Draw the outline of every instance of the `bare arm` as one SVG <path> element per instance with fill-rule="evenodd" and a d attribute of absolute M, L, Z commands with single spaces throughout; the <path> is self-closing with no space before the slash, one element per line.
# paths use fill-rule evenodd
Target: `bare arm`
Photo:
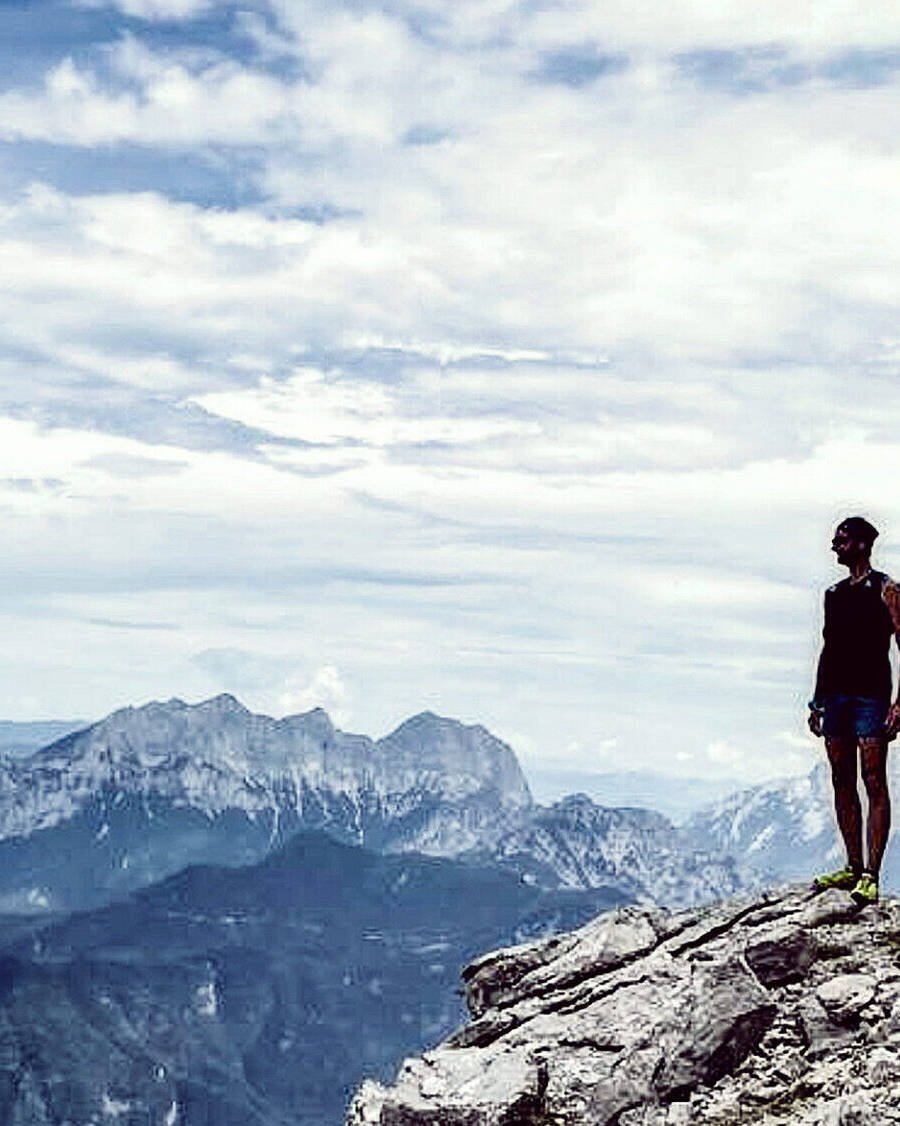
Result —
<path fill-rule="evenodd" d="M 890 612 L 893 623 L 895 639 L 900 649 L 900 585 L 892 580 L 888 580 L 885 584 L 882 592 L 884 601 Z M 900 683 L 898 683 L 897 693 L 890 708 L 886 724 L 886 731 L 889 738 L 894 738 L 900 730 Z"/>
<path fill-rule="evenodd" d="M 818 660 L 815 686 L 813 696 L 809 705 L 808 725 L 810 730 L 817 738 L 822 736 L 823 709 L 822 704 L 824 696 L 825 678 L 825 652 L 823 647 Z M 823 637 L 825 632 L 823 628 Z"/>

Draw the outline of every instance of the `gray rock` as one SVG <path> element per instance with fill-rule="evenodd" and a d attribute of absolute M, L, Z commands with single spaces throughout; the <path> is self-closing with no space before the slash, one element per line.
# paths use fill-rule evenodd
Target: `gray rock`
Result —
<path fill-rule="evenodd" d="M 867 1072 L 870 1083 L 878 1085 L 883 1085 L 895 1081 L 900 1075 L 900 1058 L 895 1052 L 883 1047 L 875 1047 L 869 1055 L 867 1063 Z"/>
<path fill-rule="evenodd" d="M 365 1084 L 352 1103 L 347 1122 L 353 1126 L 704 1126 L 729 1126 L 745 1119 L 761 1126 L 862 1126 L 900 1122 L 900 1049 L 878 1036 L 900 1030 L 900 979 L 894 962 L 900 912 L 893 906 L 858 913 L 839 892 L 808 900 L 795 888 L 674 914 L 630 908 L 604 915 L 572 934 L 483 956 L 465 972 L 466 994 L 473 1020 L 421 1060 L 406 1062 L 392 1085 Z"/>
<path fill-rule="evenodd" d="M 748 942 L 745 951 L 746 960 L 763 985 L 769 987 L 788 983 L 804 977 L 815 957 L 815 940 L 808 930 L 799 925 L 791 923 L 779 923 L 776 927 L 770 928 L 759 934 L 753 935 Z"/>
<path fill-rule="evenodd" d="M 894 960 L 900 921 L 900 904 L 882 904 L 878 910 L 857 911 L 842 892 L 812 897 L 791 887 L 681 913 L 629 908 L 605 914 L 568 935 L 482 956 L 463 974 L 472 1021 L 419 1061 L 408 1061 L 392 1085 L 365 1084 L 351 1106 L 347 1121 L 355 1126 L 730 1126 L 746 1118 L 761 1126 L 868 1126 L 900 1123 L 900 974 Z"/>
<path fill-rule="evenodd" d="M 505 956 L 481 960 L 463 972 L 467 1004 L 473 1015 L 478 1016 L 489 1006 L 505 1007 L 528 997 L 573 987 L 592 978 L 596 978 L 650 950 L 657 944 L 658 935 L 652 924 L 652 912 L 623 908 L 600 917 L 572 935 L 553 938 L 534 947 L 504 952 Z"/>
<path fill-rule="evenodd" d="M 808 1049 L 809 1058 L 816 1059 L 825 1056 L 838 1045 L 848 1040 L 851 1036 L 851 1031 L 835 1024 L 828 1016 L 827 1012 L 815 996 L 809 996 L 802 999 L 796 1008 Z"/>
<path fill-rule="evenodd" d="M 859 916 L 859 909 L 847 893 L 835 889 L 831 889 L 817 897 L 806 905 L 800 915 L 799 920 L 801 924 L 809 928 L 814 928 L 833 923 L 850 920 L 856 920 Z"/>
<path fill-rule="evenodd" d="M 877 1116 L 872 1099 L 862 1091 L 837 1098 L 829 1104 L 819 1119 L 821 1126 L 874 1126 L 881 1121 Z"/>
<path fill-rule="evenodd" d="M 427 1122 L 436 1103 L 455 1119 L 471 1110 L 488 1126 L 519 1105 L 572 1124 L 586 1119 L 601 1126 L 635 1105 L 668 1103 L 699 1082 L 711 1083 L 738 1064 L 757 1043 L 774 1016 L 775 1006 L 739 951 L 715 942 L 720 928 L 728 929 L 735 912 L 713 912 L 705 924 L 698 920 L 690 932 L 678 932 L 660 941 L 651 913 L 627 909 L 602 918 L 577 933 L 577 941 L 482 961 L 468 977 L 468 997 L 478 1020 L 436 1053 L 404 1066 L 393 1089 L 378 1093 L 369 1088 L 354 1104 L 349 1121 L 356 1123 Z M 509 963 L 519 956 L 525 972 L 517 975 Z M 485 1010 L 486 999 L 492 998 L 498 1008 Z M 380 1118 L 370 1109 L 380 1100 Z M 698 945 L 707 947 L 699 958 Z"/>
<path fill-rule="evenodd" d="M 874 999 L 876 983 L 873 977 L 867 974 L 843 974 L 823 982 L 816 990 L 816 996 L 830 1018 L 837 1023 L 849 1023 L 857 1019 L 861 1011 Z"/>

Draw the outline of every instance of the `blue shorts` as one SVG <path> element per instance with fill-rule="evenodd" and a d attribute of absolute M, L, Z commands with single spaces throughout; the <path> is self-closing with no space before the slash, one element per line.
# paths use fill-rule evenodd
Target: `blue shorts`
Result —
<path fill-rule="evenodd" d="M 884 736 L 885 724 L 890 705 L 890 699 L 864 697 L 835 693 L 826 696 L 824 700 L 823 733 L 826 737 L 845 737 L 868 738 Z"/>

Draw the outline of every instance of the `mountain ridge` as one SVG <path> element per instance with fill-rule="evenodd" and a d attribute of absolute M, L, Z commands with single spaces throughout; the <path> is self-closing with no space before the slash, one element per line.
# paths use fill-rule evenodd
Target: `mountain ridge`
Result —
<path fill-rule="evenodd" d="M 660 814 L 623 810 L 611 815 L 585 798 L 571 798 L 546 808 L 535 804 L 514 751 L 480 724 L 467 724 L 426 711 L 411 717 L 379 740 L 338 730 L 322 709 L 280 719 L 253 713 L 232 695 L 223 694 L 193 705 L 177 698 L 123 709 L 18 761 L 0 760 L 0 909 L 19 911 L 92 907 L 195 862 L 250 864 L 303 827 L 324 829 L 337 838 L 385 852 L 412 852 L 497 864 L 546 887 L 616 886 L 630 898 L 691 903 L 735 892 L 741 882 L 735 864 L 723 856 L 706 855 Z"/>
<path fill-rule="evenodd" d="M 0 763 L 0 838 L 28 833 L 71 815 L 80 800 L 105 785 L 121 788 L 151 787 L 171 797 L 219 812 L 227 807 L 256 811 L 302 802 L 302 788 L 316 789 L 326 775 L 340 781 L 343 792 L 367 791 L 388 801 L 392 795 L 414 788 L 442 799 L 458 800 L 484 790 L 492 791 L 502 805 L 531 806 L 529 787 L 510 748 L 476 724 L 471 726 L 423 712 L 378 741 L 337 730 L 322 708 L 280 719 L 253 713 L 228 693 L 193 705 L 177 699 L 124 708 L 35 752 L 24 761 Z M 430 726 L 441 738 L 420 741 L 418 762 L 401 761 L 395 770 L 388 753 L 407 750 L 406 730 L 411 723 Z M 70 785 L 61 785 L 58 775 L 65 771 Z M 474 734 L 474 743 L 467 747 L 464 735 Z"/>

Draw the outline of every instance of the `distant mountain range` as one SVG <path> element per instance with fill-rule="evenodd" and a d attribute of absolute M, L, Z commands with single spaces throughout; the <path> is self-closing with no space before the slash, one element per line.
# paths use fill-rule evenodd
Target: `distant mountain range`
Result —
<path fill-rule="evenodd" d="M 685 830 L 697 848 L 724 852 L 738 859 L 743 881 L 760 884 L 789 879 L 810 879 L 815 873 L 843 866 L 845 856 L 836 828 L 829 768 L 823 761 L 806 776 L 787 779 L 744 789 L 698 812 L 687 821 Z M 881 882 L 885 890 L 896 894 L 900 889 L 900 848 L 897 843 L 898 819 L 895 800 L 894 829 L 884 862 Z M 900 795 L 900 765 L 891 751 L 889 756 L 891 794 Z"/>
<path fill-rule="evenodd" d="M 742 787 L 738 780 L 725 778 L 704 778 L 642 770 L 595 771 L 540 767 L 530 763 L 527 773 L 532 791 L 545 805 L 573 793 L 584 793 L 600 806 L 613 808 L 634 807 L 658 811 L 677 824 L 681 824 L 692 814 L 704 807 L 728 796 Z"/>
<path fill-rule="evenodd" d="M 337 1126 L 347 1096 L 364 1076 L 387 1078 L 404 1054 L 417 1053 L 452 1030 L 462 1015 L 455 988 L 461 965 L 485 949 L 549 935 L 579 925 L 607 907 L 638 902 L 684 906 L 723 898 L 771 873 L 813 862 L 828 841 L 830 800 L 824 776 L 740 792 L 696 815 L 683 829 L 651 809 L 605 807 L 578 793 L 546 806 L 534 802 L 513 751 L 485 729 L 423 712 L 380 741 L 340 732 L 321 709 L 280 720 L 252 713 L 227 694 L 193 706 L 177 700 L 124 709 L 31 753 L 0 756 L 0 969 L 0 1126 L 56 1126 L 64 1122 L 156 1122 L 169 1126 Z"/>
<path fill-rule="evenodd" d="M 545 887 L 608 888 L 640 900 L 690 904 L 732 893 L 740 883 L 735 867 L 727 858 L 699 853 L 692 840 L 662 817 L 637 810 L 604 811 L 585 797 L 568 798 L 548 808 L 535 805 L 513 751 L 481 726 L 469 726 L 427 712 L 411 718 L 380 741 L 338 731 L 321 709 L 279 720 L 252 713 L 231 696 L 223 695 L 193 706 L 177 700 L 122 710 L 23 759 L 0 760 L 0 911 L 69 910 L 99 905 L 197 863 L 237 865 L 256 863 L 301 828 L 324 829 L 336 838 L 381 852 L 412 852 L 500 864 Z"/>
<path fill-rule="evenodd" d="M 0 755 L 9 755 L 19 757 L 28 755 L 68 734 L 85 726 L 84 721 L 16 721 L 0 720 Z"/>

